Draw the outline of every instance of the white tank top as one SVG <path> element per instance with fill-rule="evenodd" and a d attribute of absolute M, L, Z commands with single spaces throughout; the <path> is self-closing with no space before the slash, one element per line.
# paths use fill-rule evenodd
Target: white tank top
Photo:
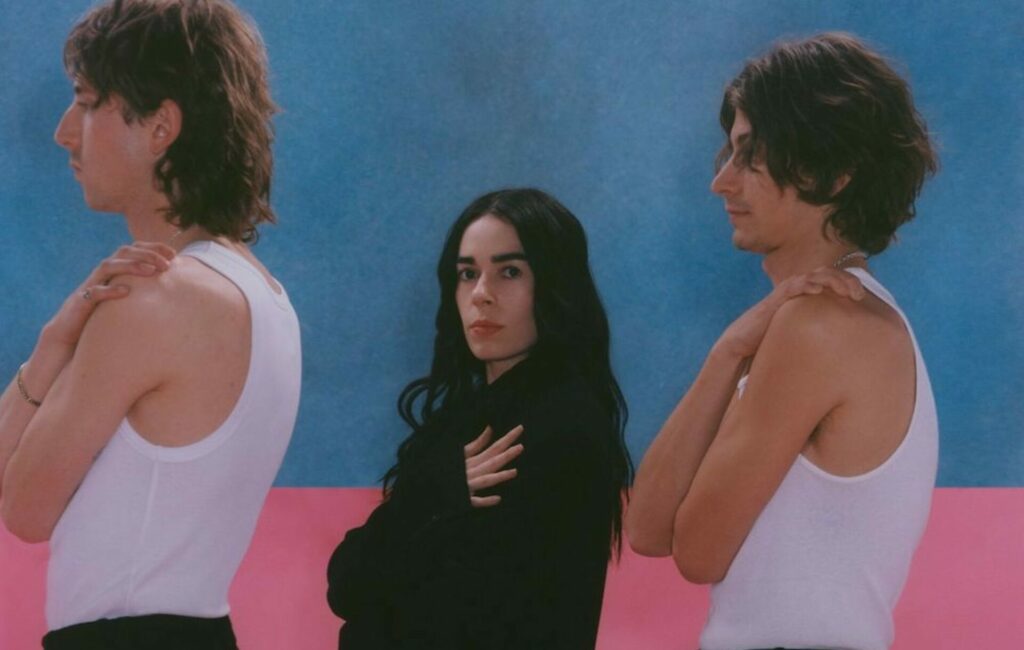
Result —
<path fill-rule="evenodd" d="M 712 586 L 710 614 L 700 640 L 702 650 L 730 650 L 771 647 L 882 650 L 889 648 L 894 638 L 892 612 L 906 580 L 912 557 L 926 526 L 937 469 L 938 431 L 935 403 L 925 365 L 909 324 L 888 291 L 862 269 L 848 269 L 873 293 L 899 313 L 913 342 L 916 368 L 916 392 L 914 410 L 906 436 L 894 453 L 878 467 L 860 476 L 842 477 L 827 473 L 800 454 L 756 522 L 722 581 Z"/>
<path fill-rule="evenodd" d="M 47 585 L 46 617 L 49 630 L 98 619 L 159 613 L 209 617 L 226 616 L 228 587 L 251 540 L 259 512 L 282 461 L 296 419 L 301 377 L 300 333 L 297 318 L 284 291 L 276 294 L 260 272 L 241 256 L 211 241 L 190 243 L 180 254 L 194 257 L 235 284 L 248 301 L 251 323 L 251 354 L 247 377 L 236 406 L 219 429 L 196 443 L 181 447 L 161 447 L 144 440 L 125 419 L 97 458 L 52 532 Z"/>

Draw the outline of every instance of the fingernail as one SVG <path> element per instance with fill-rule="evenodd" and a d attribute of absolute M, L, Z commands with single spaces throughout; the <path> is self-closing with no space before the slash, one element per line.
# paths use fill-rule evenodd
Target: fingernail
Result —
<path fill-rule="evenodd" d="M 140 263 L 139 265 L 140 269 L 148 273 L 156 272 L 156 268 L 154 265 L 147 263 Z"/>

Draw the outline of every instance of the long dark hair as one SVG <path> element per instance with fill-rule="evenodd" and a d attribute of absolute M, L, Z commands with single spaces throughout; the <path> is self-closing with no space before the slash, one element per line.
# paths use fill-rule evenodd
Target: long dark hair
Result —
<path fill-rule="evenodd" d="M 609 492 L 613 517 L 610 541 L 614 548 L 621 549 L 621 525 L 624 493 L 632 478 L 633 466 L 623 437 L 629 410 L 610 366 L 608 321 L 590 271 L 586 235 L 577 218 L 553 197 L 537 189 L 502 189 L 477 198 L 463 211 L 450 228 L 436 269 L 442 297 L 437 311 L 433 361 L 429 375 L 412 381 L 399 395 L 398 413 L 414 432 L 399 448 L 398 461 L 384 476 L 385 493 L 389 491 L 411 449 L 431 430 L 430 426 L 450 408 L 471 401 L 484 373 L 484 364 L 473 356 L 466 342 L 455 297 L 457 257 L 465 229 L 484 214 L 497 217 L 514 226 L 534 276 L 534 312 L 538 338 L 529 356 L 571 367 L 588 382 L 611 421 L 613 434 L 611 468 L 616 490 Z"/>

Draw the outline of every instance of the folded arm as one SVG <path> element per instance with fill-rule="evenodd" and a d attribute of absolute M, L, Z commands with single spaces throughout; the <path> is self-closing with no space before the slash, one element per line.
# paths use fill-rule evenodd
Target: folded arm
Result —
<path fill-rule="evenodd" d="M 0 510 L 8 530 L 28 542 L 47 541 L 73 494 L 98 455 L 131 407 L 143 394 L 160 387 L 167 360 L 173 358 L 174 351 L 161 342 L 161 330 L 165 315 L 158 299 L 149 291 L 136 287 L 131 299 L 118 301 L 97 307 L 86 322 L 69 361 L 57 371 L 51 387 L 45 388 L 45 369 L 53 374 L 60 359 L 44 355 L 43 372 L 33 376 L 33 390 L 42 390 L 46 398 L 35 413 L 26 413 L 23 407 L 4 402 L 4 425 L 13 429 L 24 419 L 23 431 L 7 462 L 3 477 L 3 499 Z M 31 362 L 33 373 L 37 370 L 35 356 Z"/>
<path fill-rule="evenodd" d="M 607 420 L 595 415 L 593 403 L 587 411 L 566 403 L 564 413 L 524 423 L 522 456 L 517 461 L 518 475 L 503 486 L 500 505 L 472 512 L 472 521 L 461 529 L 463 553 L 436 555 L 436 566 L 412 592 L 405 609 L 416 614 L 409 627 L 459 646 L 471 642 L 480 648 L 593 648 L 610 542 L 611 516 L 610 495 L 619 489 L 612 482 L 606 442 L 612 438 Z"/>
<path fill-rule="evenodd" d="M 627 535 L 634 550 L 643 555 L 668 556 L 676 550 L 677 513 L 690 491 L 699 469 L 725 424 L 726 415 L 735 399 L 736 385 L 741 373 L 760 348 L 777 313 L 795 297 L 828 291 L 832 294 L 857 300 L 864 296 L 863 288 L 854 276 L 831 269 L 818 269 L 813 272 L 791 278 L 781 283 L 764 299 L 752 307 L 729 326 L 712 348 L 696 380 L 660 431 L 644 457 L 638 471 L 626 520 Z"/>
<path fill-rule="evenodd" d="M 502 498 L 490 507 L 471 507 L 461 448 L 439 445 L 432 450 L 439 460 L 430 463 L 438 483 L 415 481 L 419 490 L 401 491 L 397 486 L 391 500 L 379 506 L 364 526 L 350 531 L 330 561 L 328 599 L 334 613 L 345 618 L 386 621 L 405 638 L 455 647 L 471 638 L 478 647 L 530 647 L 545 632 L 558 647 L 593 647 L 592 630 L 574 614 L 577 608 L 588 609 L 579 594 L 589 591 L 600 597 L 600 584 L 588 590 L 584 581 L 603 581 L 610 529 L 603 451 L 595 443 L 602 435 L 589 421 L 571 429 L 527 426 L 517 476 L 501 486 Z M 427 502 L 418 499 L 425 490 L 434 495 Z"/>
<path fill-rule="evenodd" d="M 815 298 L 804 298 L 788 302 L 779 309 L 753 361 L 743 396 L 728 410 L 715 437 L 705 454 L 673 521 L 672 554 L 682 575 L 692 582 L 709 583 L 721 581 L 754 524 L 819 423 L 845 399 L 843 382 L 837 380 L 836 369 L 843 368 L 842 343 L 828 306 Z"/>
<path fill-rule="evenodd" d="M 638 470 L 625 520 L 626 532 L 632 549 L 643 556 L 667 556 L 671 554 L 675 513 L 688 491 L 699 466 L 714 438 L 735 390 L 745 359 L 721 347 L 715 347 L 709 355 L 696 380 L 665 423 L 645 455 Z"/>
<path fill-rule="evenodd" d="M 17 448 L 26 429 L 38 412 L 38 407 L 24 398 L 23 391 L 36 402 L 43 401 L 74 355 L 84 328 L 99 303 L 127 297 L 131 287 L 123 280 L 113 281 L 117 275 L 151 276 L 166 271 L 175 254 L 172 249 L 162 244 L 137 242 L 131 245 L 123 246 L 101 262 L 67 298 L 57 312 L 42 330 L 34 351 L 20 370 L 22 387 L 18 386 L 17 379 L 12 380 L 0 398 L 0 497 L 7 464 Z"/>
<path fill-rule="evenodd" d="M 18 446 L 27 427 L 40 408 L 27 401 L 22 394 L 23 389 L 29 397 L 38 401 L 45 397 L 73 354 L 73 347 L 69 348 L 52 344 L 46 330 L 44 330 L 34 351 L 27 361 L 18 372 L 21 373 L 22 386 L 18 387 L 18 380 L 13 378 L 0 399 L 0 498 L 4 493 L 2 487 L 8 463 Z"/>
<path fill-rule="evenodd" d="M 406 464 L 388 500 L 378 506 L 363 525 L 350 530 L 331 556 L 328 567 L 328 602 L 334 614 L 346 619 L 387 615 L 395 606 L 394 600 L 409 582 L 416 581 L 423 572 L 431 571 L 439 549 L 443 550 L 445 535 L 451 528 L 451 521 L 468 513 L 471 507 L 462 446 L 453 440 L 440 440 L 432 444 L 412 466 Z"/>

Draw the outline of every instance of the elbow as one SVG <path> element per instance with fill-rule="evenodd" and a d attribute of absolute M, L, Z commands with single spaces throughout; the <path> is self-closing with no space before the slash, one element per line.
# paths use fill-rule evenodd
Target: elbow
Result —
<path fill-rule="evenodd" d="M 665 540 L 659 539 L 655 536 L 645 535 L 643 531 L 640 531 L 627 527 L 626 534 L 630 548 L 638 555 L 649 557 L 665 557 L 671 554 L 671 540 Z"/>
<path fill-rule="evenodd" d="M 624 531 L 630 547 L 637 554 L 649 557 L 664 557 L 671 554 L 672 542 L 671 530 L 667 534 L 660 534 L 651 527 L 627 510 L 624 520 Z"/>
<path fill-rule="evenodd" d="M 689 582 L 703 585 L 721 582 L 725 577 L 728 567 L 721 566 L 711 558 L 705 557 L 682 545 L 674 545 L 672 556 L 678 571 Z"/>
<path fill-rule="evenodd" d="M 675 562 L 678 570 L 684 579 L 691 583 L 701 585 L 709 585 L 721 582 L 724 577 L 723 573 L 699 563 L 689 562 L 674 555 Z"/>
<path fill-rule="evenodd" d="M 26 543 L 31 544 L 37 544 L 47 542 L 50 540 L 50 532 L 39 529 L 34 529 L 26 528 L 18 531 L 11 531 L 17 538 Z"/>
<path fill-rule="evenodd" d="M 736 551 L 728 549 L 728 538 L 717 532 L 717 522 L 708 519 L 706 515 L 702 518 L 695 516 L 692 508 L 681 507 L 674 522 L 671 554 L 680 575 L 690 583 L 705 585 L 718 583 L 725 579 Z"/>
<path fill-rule="evenodd" d="M 343 599 L 336 588 L 332 585 L 329 585 L 326 597 L 330 609 L 338 618 L 346 619 L 348 615 L 348 612 Z"/>
<path fill-rule="evenodd" d="M 52 534 L 53 526 L 46 526 L 35 520 L 28 514 L 21 513 L 10 503 L 11 499 L 5 499 L 0 506 L 0 515 L 8 531 L 23 542 L 34 544 L 49 541 Z"/>

